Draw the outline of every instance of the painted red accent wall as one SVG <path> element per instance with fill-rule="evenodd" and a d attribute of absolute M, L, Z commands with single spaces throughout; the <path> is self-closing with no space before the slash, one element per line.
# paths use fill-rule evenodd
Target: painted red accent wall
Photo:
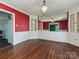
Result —
<path fill-rule="evenodd" d="M 59 30 L 67 30 L 68 32 L 68 20 L 64 20 L 66 21 L 57 21 L 54 23 L 59 23 Z"/>
<path fill-rule="evenodd" d="M 55 21 L 54 23 L 59 23 L 59 30 L 68 30 L 68 20 L 63 20 L 65 21 Z M 49 23 L 53 23 L 52 22 L 43 22 L 43 30 L 48 30 L 49 28 Z"/>
<path fill-rule="evenodd" d="M 16 32 L 29 31 L 29 16 L 21 12 L 14 9 L 10 7 L 5 5 L 5 4 L 0 3 L 0 8 L 11 12 L 15 14 L 15 32 Z M 16 27 L 16 25 L 17 25 L 17 26 Z"/>
<path fill-rule="evenodd" d="M 50 22 L 43 22 L 43 30 L 48 30 L 49 28 L 49 23 L 52 23 Z"/>

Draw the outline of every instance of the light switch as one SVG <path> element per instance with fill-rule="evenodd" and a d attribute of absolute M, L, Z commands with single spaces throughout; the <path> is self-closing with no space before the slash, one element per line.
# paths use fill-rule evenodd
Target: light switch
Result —
<path fill-rule="evenodd" d="M 20 25 L 16 24 L 16 28 L 17 27 Z"/>

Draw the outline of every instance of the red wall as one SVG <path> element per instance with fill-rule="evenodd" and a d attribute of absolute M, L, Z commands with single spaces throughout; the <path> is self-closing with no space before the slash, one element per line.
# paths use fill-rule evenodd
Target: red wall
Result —
<path fill-rule="evenodd" d="M 68 30 L 68 20 L 64 20 L 66 21 L 57 21 L 54 23 L 59 23 L 59 30 Z"/>
<path fill-rule="evenodd" d="M 24 14 L 23 13 L 16 10 L 12 8 L 1 3 L 0 4 L 0 8 L 11 12 L 15 14 L 15 32 L 16 32 L 29 31 L 29 16 Z M 17 25 L 19 26 L 16 26 Z"/>
<path fill-rule="evenodd" d="M 43 22 L 43 30 L 48 30 L 49 28 L 49 23 L 52 23 L 50 22 Z"/>
<path fill-rule="evenodd" d="M 54 23 L 59 23 L 59 30 L 68 30 L 68 21 L 66 20 L 62 21 L 55 21 Z M 49 23 L 53 23 L 52 22 L 43 22 L 43 30 L 48 30 L 49 28 Z"/>

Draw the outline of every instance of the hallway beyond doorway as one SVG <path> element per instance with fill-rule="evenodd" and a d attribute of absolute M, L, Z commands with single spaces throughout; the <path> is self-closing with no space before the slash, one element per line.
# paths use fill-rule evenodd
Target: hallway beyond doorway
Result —
<path fill-rule="evenodd" d="M 13 42 L 13 37 L 14 37 L 13 32 L 14 29 L 13 29 L 14 26 L 13 26 L 13 15 L 12 14 L 4 10 L 0 9 L 0 48 L 4 48 L 10 45 L 12 45 L 12 43 L 11 42 Z M 10 41 L 12 41 L 10 42 Z"/>

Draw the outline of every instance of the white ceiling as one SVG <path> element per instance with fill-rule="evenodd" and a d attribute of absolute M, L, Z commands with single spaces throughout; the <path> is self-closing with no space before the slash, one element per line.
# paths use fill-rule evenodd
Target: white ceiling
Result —
<path fill-rule="evenodd" d="M 39 16 L 40 15 L 41 17 L 42 14 L 40 9 L 42 5 L 42 0 L 1 0 L 4 2 L 7 4 L 8 4 L 26 13 L 28 13 L 34 15 L 38 15 Z M 48 10 L 46 14 L 49 15 L 58 14 L 59 13 L 63 13 L 67 11 L 68 9 L 73 7 L 78 4 L 79 4 L 79 0 L 46 0 L 46 3 L 48 7 Z"/>

